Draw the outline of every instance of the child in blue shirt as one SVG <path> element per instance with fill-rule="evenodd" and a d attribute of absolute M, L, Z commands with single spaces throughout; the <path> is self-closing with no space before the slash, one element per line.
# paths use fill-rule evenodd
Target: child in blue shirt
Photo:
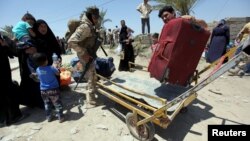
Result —
<path fill-rule="evenodd" d="M 29 13 L 26 13 L 22 18 L 22 20 L 20 21 L 13 27 L 12 32 L 13 32 L 15 37 L 18 41 L 19 42 L 18 47 L 19 49 L 23 49 L 31 47 L 33 47 L 33 43 L 32 42 L 31 37 L 35 37 L 36 36 L 33 30 L 32 31 L 32 26 L 34 25 L 36 21 L 34 17 Z"/>
<path fill-rule="evenodd" d="M 48 66 L 48 61 L 46 55 L 42 53 L 35 53 L 33 56 L 33 58 L 37 65 L 36 73 L 40 81 L 40 84 L 41 96 L 43 100 L 45 105 L 46 117 L 48 121 L 48 122 L 52 121 L 52 104 L 53 104 L 56 110 L 58 119 L 60 123 L 64 121 L 63 108 L 63 106 L 60 97 L 60 92 L 59 85 L 58 81 L 56 77 L 57 75 L 58 77 L 59 73 L 58 69 L 52 66 Z"/>

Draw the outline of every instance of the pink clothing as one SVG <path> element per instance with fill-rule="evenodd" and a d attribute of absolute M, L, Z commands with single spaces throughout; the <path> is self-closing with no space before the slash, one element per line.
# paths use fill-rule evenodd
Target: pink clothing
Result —
<path fill-rule="evenodd" d="M 153 53 L 158 50 L 160 44 L 158 43 L 153 44 L 151 45 L 151 49 Z"/>

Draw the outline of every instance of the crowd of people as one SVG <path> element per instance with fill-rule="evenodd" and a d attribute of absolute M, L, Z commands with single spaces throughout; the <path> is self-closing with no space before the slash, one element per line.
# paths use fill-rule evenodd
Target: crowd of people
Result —
<path fill-rule="evenodd" d="M 106 29 L 102 27 L 100 27 L 99 31 L 98 29 L 99 35 L 102 39 L 102 44 L 105 45 L 109 45 L 110 47 L 111 48 L 118 44 L 119 42 L 119 34 L 120 28 L 117 27 L 119 26 L 115 26 L 115 28 L 113 29 L 109 28 L 107 32 Z"/>
<path fill-rule="evenodd" d="M 34 16 L 29 13 L 25 14 L 13 29 L 17 44 L 15 46 L 15 40 L 11 40 L 1 35 L 0 42 L 0 53 L 2 68 L 0 73 L 1 77 L 1 88 L 6 93 L 1 93 L 0 104 L 0 122 L 1 126 L 9 125 L 21 120 L 25 117 L 19 108 L 20 104 L 30 107 L 38 107 L 46 110 L 46 117 L 49 122 L 54 118 L 51 112 L 54 106 L 57 112 L 57 117 L 60 123 L 64 121 L 63 108 L 63 104 L 60 99 L 60 88 L 59 73 L 58 69 L 54 67 L 52 56 L 55 53 L 62 62 L 61 54 L 66 53 L 67 48 L 74 49 L 82 65 L 88 68 L 85 77 L 88 84 L 86 94 L 87 108 L 91 108 L 100 104 L 95 95 L 96 89 L 96 83 L 97 79 L 94 61 L 96 57 L 96 39 L 99 35 L 103 39 L 103 43 L 112 45 L 116 43 L 121 45 L 124 56 L 120 60 L 118 71 L 129 71 L 129 62 L 135 62 L 134 52 L 132 43 L 134 41 L 131 35 L 134 31 L 126 25 L 125 19 L 120 21 L 121 28 L 109 29 L 106 36 L 104 28 L 98 26 L 100 15 L 98 7 L 89 7 L 82 18 L 73 31 L 64 38 L 60 39 L 56 37 L 45 20 L 40 19 L 36 20 Z M 225 20 L 221 20 L 217 26 L 213 29 L 209 47 L 207 61 L 211 63 L 225 54 L 229 39 L 230 32 Z M 144 2 L 137 7 L 137 10 L 142 13 L 141 21 L 142 23 L 142 34 L 145 34 L 145 25 L 147 25 L 148 33 L 150 33 L 149 17 L 152 7 L 148 4 L 148 0 L 144 0 Z M 10 66 L 8 58 L 18 56 L 21 80 L 19 87 L 12 79 Z M 175 10 L 170 6 L 165 6 L 160 10 L 158 15 L 166 25 L 171 20 L 176 18 Z M 243 34 L 248 34 L 248 41 L 249 39 L 250 27 L 248 23 L 240 33 L 237 38 L 237 42 L 243 42 Z M 152 35 L 153 44 L 151 47 L 153 53 L 158 50 L 159 44 L 158 39 L 160 34 L 156 33 Z M 249 61 L 245 67 L 245 73 L 249 73 Z M 249 44 L 243 46 L 241 50 L 249 50 Z M 207 28 L 205 22 L 199 21 L 202 27 Z M 193 19 L 193 16 L 183 16 L 183 18 Z"/>

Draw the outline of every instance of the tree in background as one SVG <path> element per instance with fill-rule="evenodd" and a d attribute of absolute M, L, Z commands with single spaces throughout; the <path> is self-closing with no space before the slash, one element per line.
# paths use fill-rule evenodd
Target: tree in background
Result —
<path fill-rule="evenodd" d="M 10 26 L 4 25 L 6 26 L 0 29 L 3 31 L 0 31 L 2 35 L 8 36 L 8 37 L 12 39 L 14 36 L 12 30 L 13 26 L 12 25 Z"/>
<path fill-rule="evenodd" d="M 153 6 L 153 9 L 158 10 L 165 6 L 166 5 L 171 5 L 175 10 L 180 12 L 181 15 L 189 15 L 196 2 L 198 2 L 198 0 L 150 0 L 157 3 L 157 5 Z"/>
<path fill-rule="evenodd" d="M 102 27 L 104 27 L 104 24 L 107 22 L 112 22 L 112 20 L 110 19 L 105 19 L 105 16 L 107 12 L 107 10 L 103 11 L 104 10 L 101 10 L 100 15 L 101 19 L 100 17 L 101 21 L 100 22 Z"/>

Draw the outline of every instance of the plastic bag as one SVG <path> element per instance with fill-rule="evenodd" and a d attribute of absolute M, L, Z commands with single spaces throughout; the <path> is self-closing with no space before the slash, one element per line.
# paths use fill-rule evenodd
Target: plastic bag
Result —
<path fill-rule="evenodd" d="M 121 44 L 118 44 L 117 49 L 116 47 L 115 52 L 117 55 L 121 55 L 120 54 L 122 50 L 122 48 Z"/>
<path fill-rule="evenodd" d="M 124 60 L 124 54 L 125 56 L 124 51 L 121 51 L 119 55 L 120 56 L 120 60 Z"/>

